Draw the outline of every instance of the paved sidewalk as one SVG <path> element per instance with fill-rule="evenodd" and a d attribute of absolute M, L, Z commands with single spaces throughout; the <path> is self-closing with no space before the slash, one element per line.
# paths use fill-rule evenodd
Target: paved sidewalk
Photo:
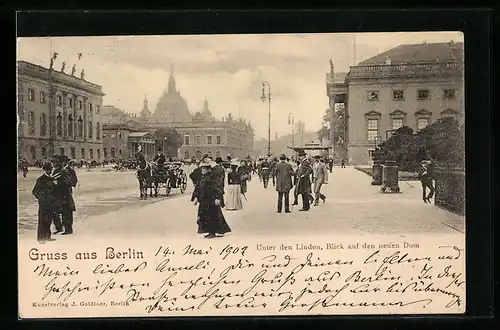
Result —
<path fill-rule="evenodd" d="M 329 184 L 324 186 L 323 192 L 327 197 L 326 203 L 312 208 L 309 212 L 299 212 L 300 205 L 295 207 L 290 214 L 276 212 L 276 200 L 277 194 L 272 184 L 265 190 L 256 176 L 250 181 L 247 201 L 243 199 L 244 209 L 240 211 L 223 211 L 232 231 L 231 236 L 241 237 L 257 235 L 269 236 L 280 235 L 301 235 L 308 236 L 329 233 L 336 234 L 340 233 L 361 235 L 366 234 L 375 234 L 383 236 L 389 234 L 399 234 L 403 236 L 418 233 L 451 234 L 460 232 L 446 224 L 464 224 L 463 218 L 430 204 L 423 203 L 420 198 L 420 187 L 416 185 L 412 188 L 403 182 L 400 183 L 402 194 L 380 194 L 380 187 L 370 185 L 371 177 L 350 167 L 342 169 L 336 167 L 329 178 Z M 169 198 L 159 198 L 152 201 L 142 201 L 134 208 L 120 209 L 117 203 L 115 211 L 100 215 L 89 216 L 83 221 L 75 221 L 75 235 L 65 237 L 56 236 L 57 240 L 88 241 L 97 238 L 114 237 L 144 239 L 155 237 L 190 237 L 194 239 L 201 236 L 196 234 L 197 229 L 196 220 L 197 207 L 190 203 L 190 192 L 185 194 L 176 194 Z M 24 238 L 35 237 L 35 230 L 21 234 Z"/>

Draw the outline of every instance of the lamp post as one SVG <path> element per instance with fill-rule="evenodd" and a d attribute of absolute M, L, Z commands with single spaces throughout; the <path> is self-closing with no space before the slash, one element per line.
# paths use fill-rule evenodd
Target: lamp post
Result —
<path fill-rule="evenodd" d="M 268 119 L 268 148 L 267 152 L 268 156 L 271 156 L 271 88 L 270 84 L 266 81 L 262 81 L 262 92 L 261 97 L 260 97 L 262 102 L 265 102 L 266 98 L 268 101 L 269 110 Z M 268 88 L 268 92 L 266 96 L 265 92 L 265 88 L 266 84 Z"/>
<path fill-rule="evenodd" d="M 294 124 L 295 124 L 294 120 L 294 116 L 290 113 L 289 112 L 288 124 L 292 126 L 292 146 L 294 146 Z"/>

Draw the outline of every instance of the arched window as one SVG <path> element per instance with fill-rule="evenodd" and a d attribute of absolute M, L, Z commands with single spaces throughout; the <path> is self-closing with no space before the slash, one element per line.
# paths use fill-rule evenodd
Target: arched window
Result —
<path fill-rule="evenodd" d="M 184 158 L 186 159 L 189 159 L 190 156 L 189 151 L 186 150 L 184 154 Z"/>
<path fill-rule="evenodd" d="M 28 122 L 29 132 L 31 135 L 35 135 L 36 130 L 35 125 L 35 116 L 33 111 L 30 111 L 28 117 Z"/>
<path fill-rule="evenodd" d="M 89 121 L 88 126 L 88 138 L 92 138 L 93 134 L 93 132 L 92 121 Z"/>
<path fill-rule="evenodd" d="M 36 159 L 36 148 L 34 146 L 30 146 L 30 151 L 31 159 L 34 160 Z"/>
<path fill-rule="evenodd" d="M 216 157 L 220 157 L 221 153 L 220 155 L 220 150 L 217 150 L 216 153 Z"/>
<path fill-rule="evenodd" d="M 98 121 L 96 124 L 96 139 L 99 140 L 100 140 L 101 135 L 100 132 L 100 124 Z"/>
<path fill-rule="evenodd" d="M 47 132 L 47 126 L 46 114 L 44 113 L 42 113 L 40 117 L 40 135 L 42 136 L 46 136 Z"/>
<path fill-rule="evenodd" d="M 198 149 L 195 153 L 196 159 L 201 159 L 201 151 L 199 150 Z"/>
<path fill-rule="evenodd" d="M 73 137 L 73 118 L 71 114 L 69 114 L 68 117 L 68 128 L 67 126 L 68 137 Z"/>
<path fill-rule="evenodd" d="M 209 149 L 207 153 L 208 155 L 208 156 L 212 157 L 211 149 L 210 151 Z"/>
<path fill-rule="evenodd" d="M 80 116 L 77 121 L 77 125 L 78 137 L 81 138 L 83 137 L 83 121 L 81 117 L 82 116 Z"/>
<path fill-rule="evenodd" d="M 58 136 L 62 136 L 62 116 L 60 112 L 57 117 L 56 124 L 57 137 Z"/>

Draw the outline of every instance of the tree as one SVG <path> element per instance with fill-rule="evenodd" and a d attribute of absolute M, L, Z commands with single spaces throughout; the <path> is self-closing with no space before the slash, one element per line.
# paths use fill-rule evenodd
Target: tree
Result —
<path fill-rule="evenodd" d="M 183 141 L 181 136 L 175 129 L 171 128 L 158 128 L 154 133 L 155 138 L 157 146 L 160 147 L 165 148 L 164 152 L 167 157 L 177 157 L 177 152 L 180 146 L 182 146 Z"/>
<path fill-rule="evenodd" d="M 417 139 L 410 127 L 404 126 L 396 130 L 392 136 L 386 141 L 380 144 L 380 148 L 384 155 L 384 159 L 396 161 L 399 168 L 404 171 L 413 171 L 418 157 L 418 150 Z"/>
<path fill-rule="evenodd" d="M 336 145 L 336 150 L 343 149 L 346 151 L 347 143 L 346 134 L 347 124 L 345 107 L 340 107 L 335 111 L 334 118 L 334 142 Z M 321 129 L 317 131 L 317 136 L 320 141 L 325 138 L 330 142 L 330 128 L 327 126 L 330 122 L 331 116 L 331 110 L 327 109 L 322 119 L 322 123 L 324 124 Z"/>

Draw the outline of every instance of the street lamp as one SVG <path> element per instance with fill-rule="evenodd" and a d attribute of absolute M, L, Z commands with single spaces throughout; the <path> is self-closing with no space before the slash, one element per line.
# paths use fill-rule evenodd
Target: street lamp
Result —
<path fill-rule="evenodd" d="M 292 126 L 292 146 L 294 146 L 294 126 L 295 128 L 294 124 L 295 124 L 294 120 L 294 116 L 290 113 L 289 112 L 288 124 Z"/>
<path fill-rule="evenodd" d="M 271 156 L 271 88 L 270 84 L 266 81 L 262 81 L 262 92 L 261 97 L 260 97 L 262 102 L 265 102 L 266 99 L 268 99 L 269 110 L 268 119 L 269 120 L 268 125 L 268 156 Z M 266 84 L 268 88 L 268 92 L 266 96 L 265 92 L 265 88 Z"/>

